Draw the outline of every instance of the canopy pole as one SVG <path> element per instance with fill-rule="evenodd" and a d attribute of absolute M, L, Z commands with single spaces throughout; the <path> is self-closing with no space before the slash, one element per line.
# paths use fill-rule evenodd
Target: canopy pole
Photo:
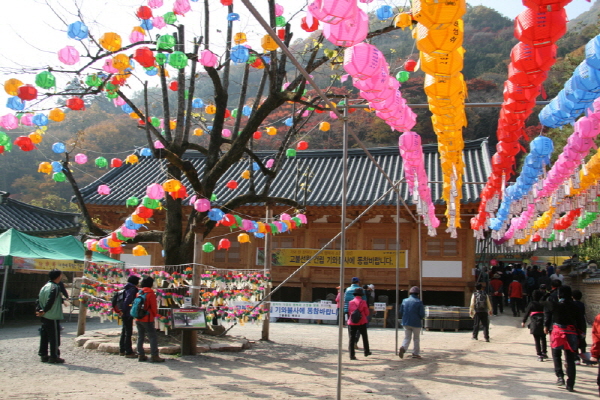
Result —
<path fill-rule="evenodd" d="M 80 296 L 79 301 L 78 319 L 77 332 L 77 336 L 81 336 L 81 335 L 85 334 L 86 327 L 87 311 L 87 301 L 85 297 Z M 84 255 L 84 271 L 88 270 L 89 265 L 92 260 L 93 251 L 86 249 Z"/>
<path fill-rule="evenodd" d="M 10 268 L 9 264 L 5 264 L 3 269 L 4 273 L 4 276 L 2 288 L 2 295 L 0 298 L 0 324 L 4 325 L 4 315 L 5 311 L 4 306 L 6 297 L 6 293 L 7 281 Z M 8 257 L 3 258 L 6 260 Z"/>
<path fill-rule="evenodd" d="M 340 288 L 340 300 L 338 310 L 338 352 L 337 375 L 337 400 L 341 400 L 342 359 L 343 349 L 344 313 L 342 304 L 345 304 L 345 293 L 343 290 L 344 286 L 345 264 L 346 236 L 347 189 L 348 169 L 348 137 L 347 132 L 348 124 L 347 117 L 347 109 L 343 109 L 343 138 L 342 175 L 341 214 L 340 254 L 340 280 L 339 284 Z"/>
<path fill-rule="evenodd" d="M 264 275 L 271 271 L 271 264 L 272 260 L 271 256 L 272 252 L 272 240 L 271 235 L 267 232 L 265 235 L 264 264 Z M 270 331 L 270 301 L 267 305 L 266 313 L 264 314 L 264 318 L 262 327 L 262 331 L 261 340 L 265 341 L 269 341 Z M 267 203 L 266 208 L 266 223 L 272 222 L 273 218 L 273 212 L 271 207 Z M 268 296 L 271 290 L 270 286 L 265 287 L 265 296 Z"/>
<path fill-rule="evenodd" d="M 396 264 L 395 287 L 395 308 L 394 312 L 395 330 L 395 354 L 398 355 L 399 345 L 399 323 L 398 319 L 399 313 L 399 284 L 400 276 L 399 271 L 400 257 L 400 191 L 396 189 Z"/>

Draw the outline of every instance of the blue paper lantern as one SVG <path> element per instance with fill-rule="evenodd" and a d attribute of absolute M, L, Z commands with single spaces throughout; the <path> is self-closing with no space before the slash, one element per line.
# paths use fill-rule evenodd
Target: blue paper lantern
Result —
<path fill-rule="evenodd" d="M 600 36 L 597 36 L 591 40 L 587 43 L 585 47 L 585 51 L 586 61 L 589 66 L 595 69 L 600 70 Z"/>
<path fill-rule="evenodd" d="M 151 157 L 153 156 L 153 154 L 150 148 L 142 148 L 140 151 L 140 156 Z"/>
<path fill-rule="evenodd" d="M 253 233 L 256 238 L 263 238 L 266 236 L 264 235 L 266 234 L 262 233 L 255 232 Z"/>
<path fill-rule="evenodd" d="M 87 27 L 84 23 L 80 21 L 76 21 L 68 26 L 68 32 L 67 32 L 69 37 L 76 40 L 82 40 L 87 38 L 89 33 Z"/>
<path fill-rule="evenodd" d="M 253 171 L 257 171 L 261 169 L 260 168 L 257 162 L 253 162 L 252 167 L 253 167 Z"/>
<path fill-rule="evenodd" d="M 130 216 L 125 220 L 125 224 L 126 228 L 135 230 L 139 230 L 142 226 L 142 224 L 138 224 L 134 222 L 133 221 Z"/>
<path fill-rule="evenodd" d="M 129 104 L 125 104 L 121 106 L 122 111 L 127 114 L 134 112 L 133 108 L 128 105 Z"/>
<path fill-rule="evenodd" d="M 63 143 L 59 142 L 52 144 L 52 151 L 55 153 L 60 154 L 65 152 L 66 148 L 66 147 Z"/>
<path fill-rule="evenodd" d="M 41 114 L 37 114 L 32 118 L 32 122 L 34 125 L 41 126 L 46 126 L 48 123 L 48 118 L 46 115 L 39 113 Z"/>
<path fill-rule="evenodd" d="M 270 56 L 262 56 L 263 61 L 266 65 L 270 64 Z"/>
<path fill-rule="evenodd" d="M 219 221 L 222 219 L 225 214 L 224 212 L 219 209 L 214 208 L 210 210 L 208 214 L 208 218 L 213 221 Z"/>
<path fill-rule="evenodd" d="M 53 161 L 51 164 L 52 168 L 52 171 L 55 173 L 61 172 L 63 168 L 61 163 L 57 161 Z"/>
<path fill-rule="evenodd" d="M 249 57 L 249 49 L 246 47 L 242 45 L 235 45 L 231 50 L 230 59 L 235 63 L 245 63 L 248 61 Z"/>
<path fill-rule="evenodd" d="M 192 102 L 192 108 L 196 108 L 196 109 L 205 107 L 204 106 L 204 103 L 202 99 L 198 98 L 194 98 Z"/>
<path fill-rule="evenodd" d="M 242 110 L 242 114 L 247 117 L 249 117 L 251 115 L 252 109 L 250 106 L 246 105 L 247 106 L 244 106 Z"/>
<path fill-rule="evenodd" d="M 393 17 L 394 15 L 393 10 L 392 12 L 392 7 L 388 5 L 384 5 L 377 9 L 376 14 L 379 20 L 386 20 Z"/>
<path fill-rule="evenodd" d="M 17 111 L 20 111 L 24 110 L 25 106 L 25 102 L 18 97 L 14 96 L 9 98 L 6 105 L 7 108 Z"/>
<path fill-rule="evenodd" d="M 148 20 L 142 20 L 141 24 L 140 25 L 144 30 L 148 31 L 153 29 L 153 24 L 151 19 L 146 19 Z"/>
<path fill-rule="evenodd" d="M 156 76 L 158 73 L 158 69 L 155 67 L 151 67 L 146 69 L 146 74 L 149 76 Z"/>
<path fill-rule="evenodd" d="M 236 13 L 229 13 L 227 17 L 227 20 L 230 21 L 236 21 L 240 20 L 240 15 Z"/>
<path fill-rule="evenodd" d="M 285 119 L 285 125 L 288 126 L 292 126 L 293 124 L 293 119 L 292 117 Z"/>

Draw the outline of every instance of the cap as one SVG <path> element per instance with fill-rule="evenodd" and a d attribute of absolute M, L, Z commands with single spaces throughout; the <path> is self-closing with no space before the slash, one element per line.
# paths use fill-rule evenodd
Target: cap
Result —
<path fill-rule="evenodd" d="M 360 279 L 357 277 L 353 277 L 351 281 L 352 283 L 356 283 L 360 282 Z"/>
<path fill-rule="evenodd" d="M 409 294 L 419 294 L 420 292 L 420 291 L 419 287 L 415 286 L 414 286 L 409 290 Z"/>
<path fill-rule="evenodd" d="M 370 284 L 368 285 L 371 290 L 374 290 L 375 288 L 376 287 L 372 284 Z"/>

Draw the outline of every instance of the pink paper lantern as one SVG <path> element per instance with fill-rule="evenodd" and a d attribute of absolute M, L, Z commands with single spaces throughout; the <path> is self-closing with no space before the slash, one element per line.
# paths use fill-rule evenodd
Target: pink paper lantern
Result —
<path fill-rule="evenodd" d="M 275 4 L 275 16 L 282 16 L 284 12 L 284 7 L 279 4 Z"/>
<path fill-rule="evenodd" d="M 223 129 L 222 132 L 222 136 L 227 138 L 231 137 L 231 131 L 228 129 Z"/>
<path fill-rule="evenodd" d="M 307 219 L 306 215 L 302 214 L 297 214 L 296 217 L 299 218 L 302 224 L 307 224 Z"/>
<path fill-rule="evenodd" d="M 127 103 L 125 101 L 124 99 L 120 97 L 115 97 L 117 98 L 113 99 L 113 103 L 116 107 L 120 107 Z"/>
<path fill-rule="evenodd" d="M 286 213 L 283 213 L 281 214 L 279 219 L 282 221 L 291 220 L 291 216 L 290 215 Z"/>
<path fill-rule="evenodd" d="M 137 30 L 133 30 L 130 35 L 129 38 L 130 43 L 134 43 L 139 42 L 144 40 L 144 34 L 142 33 Z"/>
<path fill-rule="evenodd" d="M 80 56 L 78 50 L 71 46 L 67 46 L 62 49 L 58 51 L 58 57 L 60 61 L 64 64 L 69 65 L 73 65 L 78 63 L 80 59 Z"/>
<path fill-rule="evenodd" d="M 161 149 L 165 148 L 163 144 L 158 140 L 157 139 L 154 143 L 154 147 L 157 149 Z"/>
<path fill-rule="evenodd" d="M 163 6 L 163 0 L 149 0 L 148 2 L 148 6 L 151 8 L 155 9 L 159 8 Z"/>
<path fill-rule="evenodd" d="M 359 9 L 353 17 L 347 18 L 335 25 L 325 23 L 323 29 L 323 35 L 333 44 L 337 46 L 350 47 L 355 45 L 365 40 L 367 36 L 369 27 L 367 14 Z"/>
<path fill-rule="evenodd" d="M 152 19 L 153 27 L 157 29 L 161 29 L 165 27 L 166 27 L 166 21 L 165 23 L 164 17 L 160 16 L 156 17 L 155 17 Z"/>
<path fill-rule="evenodd" d="M 358 9 L 356 2 L 356 0 L 316 0 L 308 6 L 308 11 L 316 18 L 324 23 L 333 24 L 338 24 L 344 19 L 353 17 Z"/>
<path fill-rule="evenodd" d="M 218 64 L 218 60 L 216 55 L 209 50 L 202 50 L 200 54 L 200 60 L 199 60 L 202 65 L 206 67 L 213 68 Z"/>
<path fill-rule="evenodd" d="M 146 195 L 150 198 L 155 200 L 162 199 L 164 196 L 164 190 L 160 184 L 156 183 L 149 185 L 146 190 Z"/>
<path fill-rule="evenodd" d="M 198 196 L 194 195 L 190 198 L 189 202 L 190 203 L 188 204 L 193 206 L 197 199 L 197 197 Z"/>
<path fill-rule="evenodd" d="M 370 103 L 374 103 L 381 102 L 391 97 L 395 94 L 397 90 L 390 87 L 388 87 L 378 92 L 366 92 L 362 91 L 358 94 Z"/>
<path fill-rule="evenodd" d="M 363 80 L 373 76 L 379 73 L 384 57 L 383 53 L 373 45 L 365 43 L 360 43 L 350 48 L 349 48 L 344 51 L 344 60 L 343 64 L 345 71 L 349 73 L 352 77 Z"/>
<path fill-rule="evenodd" d="M 189 0 L 178 0 L 174 3 L 173 8 L 173 10 L 175 14 L 184 15 L 187 13 L 191 10 L 191 6 L 190 5 Z"/>
<path fill-rule="evenodd" d="M 120 233 L 125 237 L 132 238 L 136 236 L 137 234 L 137 230 L 133 229 L 130 229 L 123 225 L 119 229 Z"/>
<path fill-rule="evenodd" d="M 19 121 L 17 117 L 15 115 L 11 114 L 7 114 L 1 117 L 0 118 L 0 127 L 1 127 L 8 130 L 16 129 L 19 125 Z"/>
<path fill-rule="evenodd" d="M 111 192 L 111 190 L 109 186 L 105 185 L 99 185 L 97 189 L 98 194 L 103 195 L 109 195 Z"/>
<path fill-rule="evenodd" d="M 202 212 L 206 212 L 210 210 L 211 209 L 211 205 L 209 200 L 207 199 L 199 199 L 194 203 L 194 207 L 196 211 Z"/>
<path fill-rule="evenodd" d="M 266 164 L 267 169 L 268 168 L 271 168 L 274 164 L 275 160 L 273 159 L 269 159 Z"/>
<path fill-rule="evenodd" d="M 105 72 L 113 74 L 120 72 L 113 66 L 112 61 L 112 59 L 106 59 L 102 67 Z"/>
<path fill-rule="evenodd" d="M 254 227 L 254 225 L 251 220 L 243 219 L 242 222 L 241 229 L 245 231 L 248 231 L 253 229 Z"/>
<path fill-rule="evenodd" d="M 35 114 L 28 114 L 30 113 L 23 115 L 20 120 L 21 125 L 28 126 L 32 126 L 34 125 L 32 120 L 34 115 Z"/>
<path fill-rule="evenodd" d="M 85 164 L 88 160 L 87 156 L 86 155 L 82 153 L 79 153 L 75 155 L 74 160 L 77 164 Z"/>

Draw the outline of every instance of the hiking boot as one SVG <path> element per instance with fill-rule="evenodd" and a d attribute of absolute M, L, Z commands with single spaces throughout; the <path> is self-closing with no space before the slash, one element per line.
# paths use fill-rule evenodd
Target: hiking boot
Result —
<path fill-rule="evenodd" d="M 566 390 L 570 392 L 574 392 L 574 387 L 572 386 L 566 386 Z"/>
<path fill-rule="evenodd" d="M 558 377 L 556 383 L 557 386 L 561 386 L 565 385 L 565 382 L 564 377 Z"/>
<path fill-rule="evenodd" d="M 59 357 L 49 357 L 48 362 L 48 363 L 52 363 L 59 364 L 65 363 L 65 360 Z"/>
<path fill-rule="evenodd" d="M 399 356 L 402 360 L 404 357 L 404 355 L 406 351 L 404 348 L 405 347 L 400 347 L 399 352 Z"/>
<path fill-rule="evenodd" d="M 138 358 L 138 354 L 136 353 L 132 353 L 130 354 L 125 354 L 124 357 L 127 358 Z"/>
<path fill-rule="evenodd" d="M 490 342 L 490 339 L 488 338 L 485 339 L 486 342 Z"/>
<path fill-rule="evenodd" d="M 155 363 L 165 362 L 165 359 L 160 357 L 161 356 L 156 355 L 152 355 L 150 361 L 150 362 Z"/>
<path fill-rule="evenodd" d="M 372 355 L 372 352 L 368 351 L 370 352 L 366 352 L 365 355 L 364 353 L 365 357 Z"/>
<path fill-rule="evenodd" d="M 49 356 L 41 356 L 41 362 L 46 363 L 48 363 L 49 359 Z"/>
<path fill-rule="evenodd" d="M 357 360 L 357 358 L 355 357 L 350 357 L 350 360 Z"/>
<path fill-rule="evenodd" d="M 423 358 L 421 356 L 416 354 L 412 354 L 412 358 L 415 359 L 419 359 Z"/>
<path fill-rule="evenodd" d="M 148 361 L 148 357 L 144 355 L 139 355 L 138 357 L 138 361 L 140 362 L 144 362 Z"/>

